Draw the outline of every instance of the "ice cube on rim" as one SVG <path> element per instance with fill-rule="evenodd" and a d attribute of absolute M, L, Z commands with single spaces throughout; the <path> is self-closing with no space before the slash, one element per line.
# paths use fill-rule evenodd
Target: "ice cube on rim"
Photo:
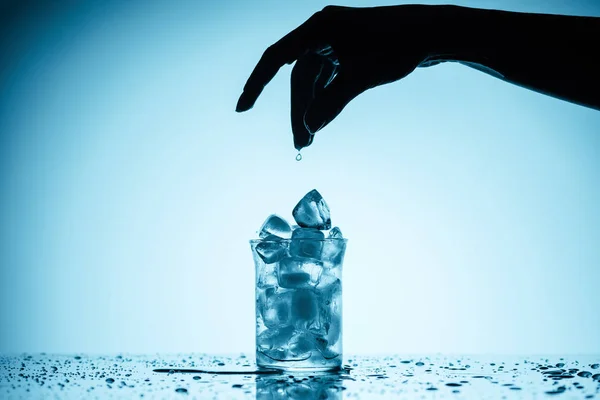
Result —
<path fill-rule="evenodd" d="M 259 231 L 259 236 L 262 240 L 270 235 L 274 235 L 281 238 L 286 239 L 291 238 L 292 231 L 291 227 L 287 221 L 281 217 L 275 214 L 271 214 L 265 221 L 261 227 Z"/>
<path fill-rule="evenodd" d="M 319 230 L 312 228 L 298 228 L 292 232 L 292 239 L 290 245 L 290 255 L 298 257 L 305 257 L 319 259 L 321 256 L 323 245 L 324 234 Z"/>
<path fill-rule="evenodd" d="M 256 245 L 256 251 L 264 262 L 267 264 L 272 264 L 287 256 L 288 242 L 283 240 L 279 237 L 274 235 L 268 235 L 261 241 Z"/>
<path fill-rule="evenodd" d="M 331 228 L 331 224 L 330 211 L 329 207 L 319 192 L 315 189 L 313 189 L 302 198 L 294 208 L 292 213 L 295 221 L 300 226 L 306 228 L 313 228 L 321 230 L 326 230 Z"/>
<path fill-rule="evenodd" d="M 328 234 L 328 238 L 331 238 L 342 239 L 343 237 L 342 233 L 339 227 L 336 226 L 331 229 Z"/>

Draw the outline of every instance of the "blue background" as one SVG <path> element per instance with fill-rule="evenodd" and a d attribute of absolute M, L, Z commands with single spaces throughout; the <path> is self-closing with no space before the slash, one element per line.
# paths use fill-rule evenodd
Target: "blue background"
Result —
<path fill-rule="evenodd" d="M 289 121 L 289 65 L 282 69 L 250 112 L 236 115 L 234 107 L 246 79 L 264 49 L 328 3 L 313 1 L 63 1 L 5 3 L 1 12 L 0 91 L 0 352 L 252 352 L 254 337 L 254 271 L 248 242 L 270 212 L 289 217 L 294 204 L 309 190 L 316 187 L 330 204 L 333 221 L 349 239 L 344 275 L 344 344 L 346 353 L 599 353 L 600 317 L 600 113 L 516 87 L 464 66 L 449 64 L 418 70 L 400 82 L 371 90 L 353 101 L 303 152 L 304 160 L 296 163 Z M 511 10 L 600 16 L 600 2 L 590 0 L 472 1 L 455 4 Z M 394 4 L 394 2 L 347 1 L 342 4 L 360 6 Z"/>

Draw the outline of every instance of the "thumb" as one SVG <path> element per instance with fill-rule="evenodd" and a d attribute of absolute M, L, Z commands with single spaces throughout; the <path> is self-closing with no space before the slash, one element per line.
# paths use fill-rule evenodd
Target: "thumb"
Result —
<path fill-rule="evenodd" d="M 357 96 L 366 90 L 365 86 L 359 84 L 341 71 L 329 85 L 328 85 L 319 93 L 316 96 L 309 106 L 304 116 L 304 122 L 309 132 L 313 134 L 320 130 L 337 117 L 348 103 Z"/>

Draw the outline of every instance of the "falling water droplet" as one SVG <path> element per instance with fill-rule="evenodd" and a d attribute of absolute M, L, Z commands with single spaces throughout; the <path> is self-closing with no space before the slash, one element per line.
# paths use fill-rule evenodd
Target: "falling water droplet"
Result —
<path fill-rule="evenodd" d="M 300 161 L 302 160 L 302 156 L 300 152 L 298 152 L 298 153 L 295 159 L 297 160 L 295 161 Z"/>

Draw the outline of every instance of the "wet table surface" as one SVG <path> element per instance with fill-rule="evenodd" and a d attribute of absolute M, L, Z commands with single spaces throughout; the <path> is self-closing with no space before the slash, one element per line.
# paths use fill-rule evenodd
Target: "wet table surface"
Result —
<path fill-rule="evenodd" d="M 344 361 L 344 370 L 333 374 L 304 374 L 257 370 L 251 355 L 213 355 L 199 354 L 147 356 L 121 355 L 108 356 L 74 355 L 26 354 L 0 356 L 0 398 L 179 398 L 216 399 L 380 399 L 392 398 L 447 399 L 475 398 L 479 399 L 546 398 L 579 399 L 600 398 L 600 356 L 553 357 L 535 356 L 507 357 L 447 356 L 441 355 L 419 356 L 347 356 Z"/>

